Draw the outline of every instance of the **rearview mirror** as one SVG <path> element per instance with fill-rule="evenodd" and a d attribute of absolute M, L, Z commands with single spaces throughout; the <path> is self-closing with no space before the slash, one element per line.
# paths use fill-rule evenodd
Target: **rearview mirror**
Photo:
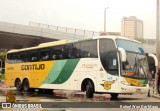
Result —
<path fill-rule="evenodd" d="M 120 53 L 121 60 L 122 62 L 126 62 L 126 53 L 124 49 L 119 47 L 118 50 Z"/>
<path fill-rule="evenodd" d="M 148 56 L 153 58 L 155 62 L 155 66 L 158 66 L 158 61 L 157 57 L 153 54 L 148 54 Z"/>

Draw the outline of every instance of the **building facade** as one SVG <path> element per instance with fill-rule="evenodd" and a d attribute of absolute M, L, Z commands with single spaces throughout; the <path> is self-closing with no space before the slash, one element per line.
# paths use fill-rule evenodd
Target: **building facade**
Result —
<path fill-rule="evenodd" d="M 134 16 L 129 16 L 131 17 L 126 18 L 128 17 L 123 17 L 121 21 L 121 35 L 129 38 L 136 39 L 142 39 L 143 37 L 143 21 L 138 19 Z"/>
<path fill-rule="evenodd" d="M 99 35 L 102 36 L 111 35 L 120 36 L 122 34 L 119 32 L 99 32 Z"/>

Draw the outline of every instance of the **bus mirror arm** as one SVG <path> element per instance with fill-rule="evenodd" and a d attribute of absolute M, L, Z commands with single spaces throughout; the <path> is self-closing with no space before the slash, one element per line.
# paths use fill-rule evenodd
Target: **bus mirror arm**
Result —
<path fill-rule="evenodd" d="M 153 58 L 155 62 L 155 66 L 158 66 L 158 61 L 157 57 L 153 54 L 147 54 L 149 53 L 145 54 L 148 55 L 148 56 Z"/>
<path fill-rule="evenodd" d="M 122 48 L 118 47 L 118 52 L 119 50 L 121 57 L 120 55 L 122 62 L 126 62 L 126 51 Z"/>

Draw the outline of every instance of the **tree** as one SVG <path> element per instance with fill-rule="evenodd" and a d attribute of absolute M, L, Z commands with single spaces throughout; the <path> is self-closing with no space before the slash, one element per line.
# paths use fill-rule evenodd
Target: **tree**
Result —
<path fill-rule="evenodd" d="M 146 43 L 146 41 L 142 38 L 136 38 L 136 40 L 142 43 Z"/>
<path fill-rule="evenodd" d="M 7 52 L 0 52 L 0 61 L 1 59 L 4 64 L 5 60 Z"/>

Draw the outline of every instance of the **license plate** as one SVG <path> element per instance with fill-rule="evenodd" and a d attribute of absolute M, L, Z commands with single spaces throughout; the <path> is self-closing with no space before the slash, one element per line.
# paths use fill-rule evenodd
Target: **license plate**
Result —
<path fill-rule="evenodd" d="M 136 89 L 136 92 L 140 93 L 141 91 L 141 89 Z"/>

